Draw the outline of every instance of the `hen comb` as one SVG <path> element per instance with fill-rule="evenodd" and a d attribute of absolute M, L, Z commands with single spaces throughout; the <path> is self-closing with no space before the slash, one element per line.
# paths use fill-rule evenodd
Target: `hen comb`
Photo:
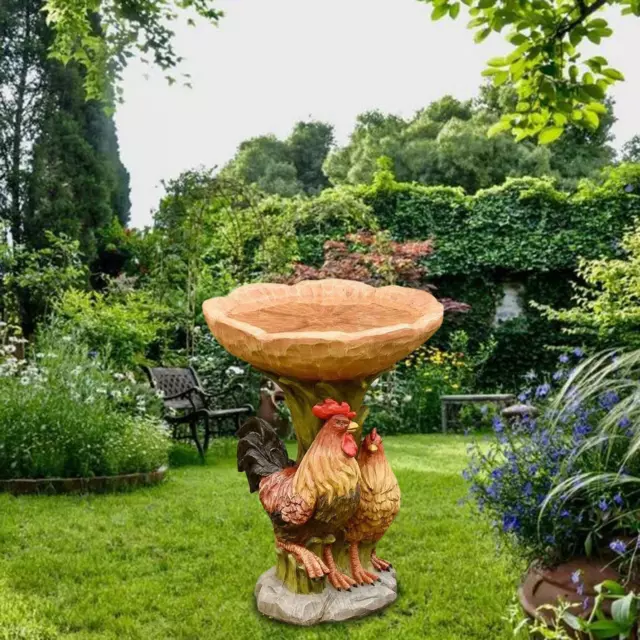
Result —
<path fill-rule="evenodd" d="M 337 415 L 343 415 L 352 420 L 356 416 L 356 412 L 351 411 L 350 405 L 346 402 L 339 403 L 329 397 L 321 403 L 316 404 L 312 409 L 313 415 L 322 420 L 327 420 L 331 417 Z"/>

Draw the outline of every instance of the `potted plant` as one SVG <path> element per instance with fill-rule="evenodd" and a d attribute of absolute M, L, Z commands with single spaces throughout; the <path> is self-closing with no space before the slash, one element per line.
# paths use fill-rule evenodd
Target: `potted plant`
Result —
<path fill-rule="evenodd" d="M 550 379 L 540 379 L 533 373 L 528 375 L 529 386 L 519 397 L 520 401 L 534 402 L 538 410 L 538 416 L 523 415 L 510 423 L 499 417 L 493 419 L 493 438 L 472 445 L 470 464 L 463 474 L 470 484 L 470 495 L 478 511 L 489 518 L 504 540 L 517 554 L 526 558 L 530 565 L 519 592 L 520 602 L 529 615 L 547 611 L 562 601 L 570 605 L 575 616 L 583 620 L 591 619 L 602 584 L 621 583 L 625 592 L 638 591 L 637 562 L 640 498 L 640 456 L 634 454 L 640 446 L 639 424 L 640 398 L 637 366 L 640 354 L 619 356 L 609 352 L 584 361 L 580 348 L 571 353 L 560 356 L 560 366 Z M 598 601 L 598 617 L 611 611 L 612 598 Z"/>

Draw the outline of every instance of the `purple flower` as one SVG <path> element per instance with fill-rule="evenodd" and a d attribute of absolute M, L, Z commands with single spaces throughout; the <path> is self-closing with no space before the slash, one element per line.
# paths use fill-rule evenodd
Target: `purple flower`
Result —
<path fill-rule="evenodd" d="M 581 583 L 577 585 L 576 590 L 577 594 L 581 597 L 584 593 L 584 585 L 585 584 Z"/>
<path fill-rule="evenodd" d="M 560 370 L 559 370 L 555 372 L 554 373 L 552 377 L 555 382 L 559 381 L 563 378 L 565 374 L 564 371 Z"/>
<path fill-rule="evenodd" d="M 492 421 L 493 428 L 496 433 L 502 433 L 504 429 L 504 425 L 502 421 L 498 416 L 494 416 L 493 420 Z"/>
<path fill-rule="evenodd" d="M 631 421 L 628 416 L 624 415 L 621 419 L 618 424 L 618 426 L 624 429 L 625 429 L 631 426 Z"/>
<path fill-rule="evenodd" d="M 616 391 L 611 390 L 606 392 L 600 396 L 599 401 L 600 406 L 605 410 L 610 411 L 619 401 L 619 396 Z"/>
<path fill-rule="evenodd" d="M 566 354 L 561 354 L 559 358 L 559 362 L 564 364 L 568 362 L 569 360 L 569 356 Z"/>
<path fill-rule="evenodd" d="M 578 347 L 573 350 L 573 355 L 577 358 L 582 358 L 584 355 L 584 351 L 580 348 Z"/>
<path fill-rule="evenodd" d="M 549 384 L 548 383 L 544 383 L 536 388 L 535 394 L 536 398 L 543 398 L 547 396 L 551 388 Z"/>
<path fill-rule="evenodd" d="M 610 549 L 616 553 L 620 555 L 624 554 L 626 550 L 626 544 L 622 541 L 618 539 L 619 540 L 615 540 L 609 544 Z"/>
<path fill-rule="evenodd" d="M 617 506 L 622 506 L 623 502 L 624 502 L 622 497 L 620 493 L 618 493 L 614 496 L 613 500 Z"/>
<path fill-rule="evenodd" d="M 589 608 L 589 597 L 586 597 L 583 601 L 582 606 L 585 611 Z"/>
<path fill-rule="evenodd" d="M 609 506 L 605 498 L 602 498 L 598 503 L 598 507 L 604 512 L 608 511 L 609 507 Z"/>
<path fill-rule="evenodd" d="M 529 398 L 531 394 L 531 391 L 532 390 L 528 389 L 523 391 L 518 395 L 518 399 L 520 402 L 524 402 Z"/>
<path fill-rule="evenodd" d="M 533 492 L 533 487 L 531 482 L 527 482 L 523 488 L 523 492 L 525 496 L 531 496 Z"/>
<path fill-rule="evenodd" d="M 504 516 L 503 521 L 503 530 L 507 533 L 512 531 L 516 531 L 520 526 L 519 520 L 516 516 L 508 514 Z"/>
<path fill-rule="evenodd" d="M 581 581 L 581 576 L 582 572 L 579 568 L 578 570 L 571 574 L 571 580 L 573 584 L 579 584 Z"/>

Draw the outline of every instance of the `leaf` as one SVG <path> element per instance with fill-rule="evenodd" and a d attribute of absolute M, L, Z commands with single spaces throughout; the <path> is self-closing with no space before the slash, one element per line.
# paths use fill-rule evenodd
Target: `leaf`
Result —
<path fill-rule="evenodd" d="M 605 95 L 605 91 L 599 86 L 595 84 L 587 84 L 582 86 L 582 90 L 590 96 L 599 100 L 603 99 Z"/>
<path fill-rule="evenodd" d="M 567 116 L 563 113 L 558 112 L 553 114 L 553 119 L 556 125 L 562 127 L 567 124 L 568 120 Z"/>
<path fill-rule="evenodd" d="M 529 102 L 523 101 L 517 103 L 516 107 L 516 111 L 519 112 L 525 112 L 529 111 L 531 106 Z"/>
<path fill-rule="evenodd" d="M 540 144 L 549 144 L 558 139 L 564 132 L 564 128 L 560 126 L 551 126 L 553 127 L 548 127 L 542 130 L 538 136 L 538 140 Z"/>
<path fill-rule="evenodd" d="M 575 630 L 579 631 L 583 628 L 584 624 L 582 620 L 578 617 L 571 613 L 566 610 L 562 615 L 562 620 L 570 627 Z"/>
<path fill-rule="evenodd" d="M 490 34 L 491 33 L 491 29 L 490 28 L 486 28 L 481 31 L 480 31 L 474 36 L 474 40 L 476 43 L 480 43 L 486 39 Z"/>
<path fill-rule="evenodd" d="M 509 78 L 509 72 L 505 71 L 499 71 L 498 73 L 494 75 L 494 85 L 497 87 L 503 85 Z"/>
<path fill-rule="evenodd" d="M 487 61 L 487 65 L 494 67 L 501 67 L 506 66 L 509 64 L 507 60 L 503 57 L 495 57 Z"/>
<path fill-rule="evenodd" d="M 527 39 L 523 34 L 516 32 L 506 37 L 508 38 L 506 39 L 512 44 L 517 46 L 527 42 Z"/>
<path fill-rule="evenodd" d="M 624 76 L 619 70 L 611 68 L 607 68 L 602 70 L 602 74 L 609 78 L 613 80 L 622 81 L 624 80 Z"/>
<path fill-rule="evenodd" d="M 583 112 L 584 119 L 589 125 L 594 130 L 598 128 L 600 122 L 597 114 L 591 110 L 585 109 Z"/>
<path fill-rule="evenodd" d="M 582 35 L 576 28 L 569 33 L 569 40 L 570 42 L 574 47 L 578 45 L 581 41 L 583 36 Z"/>
<path fill-rule="evenodd" d="M 495 68 L 490 68 L 484 69 L 481 73 L 482 76 L 487 77 L 493 76 L 499 73 L 501 73 L 500 69 L 493 67 Z"/>
<path fill-rule="evenodd" d="M 589 624 L 585 627 L 594 635 L 595 638 L 602 639 L 613 638 L 619 635 L 623 631 L 619 624 L 612 620 L 599 620 L 599 621 Z"/>
<path fill-rule="evenodd" d="M 456 19 L 459 15 L 461 6 L 460 3 L 455 3 L 450 6 L 449 10 L 449 14 L 452 19 Z"/>
<path fill-rule="evenodd" d="M 502 132 L 509 130 L 511 127 L 509 120 L 500 120 L 489 128 L 487 132 L 487 137 L 492 137 Z"/>
<path fill-rule="evenodd" d="M 613 602 L 611 611 L 613 619 L 620 624 L 628 628 L 632 626 L 637 616 L 637 602 L 633 593 L 629 593 L 624 597 Z"/>
<path fill-rule="evenodd" d="M 585 108 L 596 113 L 602 114 L 606 114 L 607 110 L 606 106 L 601 103 L 597 102 L 591 102 L 587 104 Z"/>
<path fill-rule="evenodd" d="M 439 20 L 443 17 L 449 12 L 449 8 L 447 4 L 443 4 L 439 6 L 436 6 L 433 10 L 431 14 L 431 19 L 435 21 Z"/>
<path fill-rule="evenodd" d="M 587 28 L 595 28 L 597 29 L 606 28 L 608 25 L 607 21 L 601 18 L 591 20 L 588 24 L 587 22 Z"/>
<path fill-rule="evenodd" d="M 596 586 L 596 590 L 599 594 L 604 587 L 609 593 L 616 595 L 624 595 L 625 592 L 623 587 L 618 583 L 612 580 L 606 580 Z"/>

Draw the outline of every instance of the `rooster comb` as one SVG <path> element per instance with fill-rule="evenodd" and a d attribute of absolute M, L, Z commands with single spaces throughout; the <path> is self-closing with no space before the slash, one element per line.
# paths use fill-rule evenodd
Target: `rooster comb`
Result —
<path fill-rule="evenodd" d="M 356 416 L 356 412 L 351 411 L 350 405 L 346 402 L 339 403 L 329 397 L 321 403 L 316 404 L 312 409 L 313 415 L 322 420 L 327 420 L 331 417 L 337 415 L 343 415 L 352 420 Z"/>

